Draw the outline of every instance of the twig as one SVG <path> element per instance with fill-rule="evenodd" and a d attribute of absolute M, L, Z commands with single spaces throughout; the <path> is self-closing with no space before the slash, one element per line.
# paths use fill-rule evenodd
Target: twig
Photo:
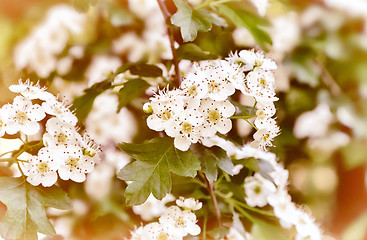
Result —
<path fill-rule="evenodd" d="M 214 193 L 214 187 L 213 183 L 209 181 L 206 177 L 205 175 L 204 178 L 204 179 L 206 183 L 208 191 L 209 191 L 211 197 L 215 210 L 215 212 L 217 220 L 219 227 L 221 227 L 223 226 L 221 218 L 221 214 L 219 208 L 217 200 Z"/>
<path fill-rule="evenodd" d="M 335 96 L 339 96 L 342 92 L 341 88 L 339 86 L 333 77 L 325 66 L 325 65 L 320 62 L 321 61 L 316 61 L 316 63 L 319 67 L 321 71 L 321 79 L 324 83 L 330 90 L 331 93 Z"/>
<path fill-rule="evenodd" d="M 171 15 L 166 6 L 163 0 L 157 0 L 158 3 L 161 11 L 164 17 L 165 22 L 166 26 L 167 34 L 169 38 L 171 50 L 173 58 L 172 60 L 175 68 L 175 79 L 178 85 L 180 85 L 182 78 L 181 73 L 179 67 L 179 62 L 177 57 L 176 50 L 174 44 L 175 41 L 174 40 L 173 32 L 172 28 L 168 25 L 167 26 L 167 21 Z"/>

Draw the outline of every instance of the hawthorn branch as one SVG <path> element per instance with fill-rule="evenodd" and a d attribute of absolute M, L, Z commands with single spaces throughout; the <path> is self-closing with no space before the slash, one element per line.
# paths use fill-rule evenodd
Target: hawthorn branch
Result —
<path fill-rule="evenodd" d="M 172 28 L 167 23 L 167 21 L 171 15 L 167 8 L 167 7 L 164 2 L 164 0 L 157 0 L 158 3 L 161 11 L 164 17 L 164 21 L 165 20 L 167 34 L 169 38 L 171 50 L 173 58 L 172 60 L 175 68 L 175 81 L 176 81 L 179 86 L 181 84 L 182 78 L 179 67 L 179 62 L 177 57 L 176 50 L 174 44 L 174 37 Z"/>
<path fill-rule="evenodd" d="M 218 204 L 217 200 L 214 193 L 214 186 L 213 182 L 211 182 L 207 179 L 205 175 L 204 174 L 204 179 L 206 183 L 208 191 L 209 191 L 214 207 L 215 211 L 216 219 L 217 217 L 218 226 L 220 227 L 224 226 L 223 225 L 221 218 L 221 215 Z"/>

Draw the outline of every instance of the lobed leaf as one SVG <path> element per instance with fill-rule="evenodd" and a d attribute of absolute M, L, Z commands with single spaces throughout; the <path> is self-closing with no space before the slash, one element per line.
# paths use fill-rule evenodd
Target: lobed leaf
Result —
<path fill-rule="evenodd" d="M 212 24 L 208 18 L 206 12 L 194 10 L 186 1 L 182 0 L 173 0 L 177 8 L 177 12 L 171 16 L 171 23 L 176 26 L 180 27 L 181 34 L 184 41 L 186 42 L 195 40 L 198 31 L 202 31 L 204 32 L 208 31 L 212 28 Z"/>
<path fill-rule="evenodd" d="M 0 201 L 8 207 L 6 213 L 0 224 L 0 232 L 6 239 L 13 240 L 19 239 L 24 240 L 38 240 L 37 233 L 38 232 L 48 235 L 52 235 L 56 234 L 54 229 L 47 216 L 44 207 L 52 207 L 60 209 L 68 209 L 70 206 L 70 201 L 65 192 L 61 189 L 55 186 L 48 188 L 32 186 L 22 178 L 4 177 L 0 177 Z"/>
<path fill-rule="evenodd" d="M 218 167 L 228 174 L 233 175 L 233 170 L 234 166 L 230 158 L 229 158 L 224 150 L 218 147 L 211 147 L 213 148 L 209 148 L 201 149 L 201 150 L 197 152 L 199 160 L 201 161 L 202 165 L 202 170 L 206 175 L 207 179 L 212 182 L 216 181 L 218 176 L 218 174 L 217 167 Z"/>
<path fill-rule="evenodd" d="M 172 187 L 171 172 L 181 176 L 190 177 L 194 177 L 200 168 L 200 163 L 191 150 L 184 152 L 177 150 L 174 146 L 173 138 L 155 138 L 142 144 L 122 143 L 118 144 L 118 148 L 137 160 L 122 168 L 118 174 L 118 178 L 127 181 L 132 181 L 127 187 L 125 192 L 126 202 L 130 205 L 138 205 L 144 203 L 151 192 L 157 199 L 161 199 L 169 193 Z"/>

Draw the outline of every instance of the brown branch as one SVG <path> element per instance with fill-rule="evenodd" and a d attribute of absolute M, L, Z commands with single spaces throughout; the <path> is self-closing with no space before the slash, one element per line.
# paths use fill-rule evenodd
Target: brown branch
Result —
<path fill-rule="evenodd" d="M 336 81 L 322 62 L 315 60 L 316 63 L 320 69 L 321 73 L 321 79 L 326 86 L 327 87 L 328 87 L 331 93 L 336 97 L 341 95 L 342 93 L 342 91 Z"/>
<path fill-rule="evenodd" d="M 213 182 L 211 182 L 207 179 L 205 175 L 204 174 L 204 179 L 206 183 L 208 191 L 209 191 L 211 197 L 215 210 L 215 212 L 217 220 L 219 227 L 221 227 L 223 226 L 221 218 L 221 214 L 219 208 L 217 200 L 214 193 L 214 187 Z"/>
<path fill-rule="evenodd" d="M 179 67 L 179 62 L 177 57 L 176 50 L 174 44 L 174 37 L 172 28 L 167 24 L 167 21 L 171 15 L 167 8 L 167 7 L 164 2 L 164 0 L 157 0 L 158 3 L 161 11 L 164 17 L 165 22 L 166 26 L 167 34 L 169 38 L 171 50 L 173 58 L 172 60 L 175 68 L 175 79 L 178 85 L 180 85 L 182 78 Z"/>

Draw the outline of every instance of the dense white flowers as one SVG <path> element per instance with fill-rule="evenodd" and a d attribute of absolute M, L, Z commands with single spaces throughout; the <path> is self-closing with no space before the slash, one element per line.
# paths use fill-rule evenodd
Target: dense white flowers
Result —
<path fill-rule="evenodd" d="M 77 121 L 76 117 L 65 103 L 59 101 L 55 96 L 48 92 L 38 84 L 33 85 L 29 80 L 24 82 L 20 81 L 18 85 L 9 86 L 11 91 L 22 94 L 15 97 L 12 104 L 6 104 L 0 108 L 0 136 L 6 134 L 15 134 L 19 132 L 26 135 L 34 135 L 41 130 L 39 121 L 43 120 L 47 116 L 48 119 L 43 133 L 41 142 L 44 146 L 38 151 L 37 155 L 31 156 L 28 161 L 22 163 L 23 172 L 27 177 L 27 181 L 35 186 L 41 184 L 46 187 L 52 186 L 57 180 L 59 175 L 62 180 L 70 179 L 77 182 L 82 182 L 86 179 L 86 174 L 91 172 L 94 168 L 95 163 L 99 162 L 99 147 L 91 141 L 87 135 L 81 136 L 78 132 Z M 36 101 L 43 100 L 42 104 L 33 104 L 32 100 Z"/>
<path fill-rule="evenodd" d="M 232 122 L 230 118 L 235 114 L 236 110 L 228 98 L 235 93 L 236 89 L 246 95 L 255 98 L 257 105 L 256 118 L 255 123 L 257 131 L 254 136 L 254 146 L 264 149 L 268 146 L 272 146 L 272 141 L 279 133 L 279 128 L 273 116 L 276 112 L 273 102 L 279 99 L 275 95 L 273 70 L 277 68 L 275 62 L 265 57 L 264 53 L 244 50 L 233 54 L 225 60 L 204 61 L 194 64 L 193 70 L 186 75 L 178 89 L 160 91 L 154 96 L 150 98 L 150 104 L 144 106 L 145 111 L 153 113 L 147 119 L 147 124 L 150 129 L 157 131 L 165 131 L 168 136 L 174 138 L 175 147 L 183 151 L 187 151 L 192 143 L 207 142 L 218 133 L 226 135 L 232 128 Z"/>
<path fill-rule="evenodd" d="M 130 240 L 139 239 L 144 239 L 148 240 L 155 239 L 167 239 L 178 240 L 183 238 L 188 235 L 196 236 L 202 231 L 197 223 L 197 216 L 190 210 L 196 210 L 200 209 L 202 204 L 198 201 L 194 199 L 185 199 L 181 197 L 177 201 L 177 206 L 172 206 L 168 208 L 165 208 L 164 214 L 160 216 L 158 222 L 153 222 L 135 229 L 131 234 Z M 179 206 L 180 206 L 186 209 L 182 210 Z"/>
<path fill-rule="evenodd" d="M 148 197 L 148 198 L 144 203 L 140 205 L 134 206 L 132 208 L 135 214 L 140 215 L 143 220 L 146 221 L 150 221 L 157 217 L 160 217 L 167 209 L 168 208 L 164 205 L 167 203 L 175 200 L 175 198 L 173 195 L 169 194 L 161 200 L 156 199 L 152 194 Z"/>
<path fill-rule="evenodd" d="M 27 67 L 36 72 L 38 76 L 45 78 L 49 76 L 49 74 L 57 69 L 59 64 L 57 57 L 65 48 L 69 39 L 70 34 L 80 34 L 85 26 L 86 18 L 84 14 L 79 13 L 71 7 L 66 5 L 61 5 L 53 7 L 49 10 L 44 20 L 21 42 L 16 47 L 14 53 L 14 62 L 17 69 L 23 69 Z"/>
<path fill-rule="evenodd" d="M 262 207 L 268 204 L 272 206 L 274 211 L 275 216 L 279 219 L 280 224 L 285 228 L 290 228 L 294 226 L 297 232 L 296 239 L 303 239 L 320 240 L 322 235 L 320 230 L 315 221 L 310 215 L 303 211 L 292 202 L 290 196 L 287 191 L 288 172 L 281 164 L 277 163 L 275 154 L 263 151 L 259 149 L 253 148 L 247 145 L 237 150 L 236 157 L 238 159 L 252 157 L 259 159 L 259 163 L 260 171 L 252 177 L 246 177 L 244 187 L 246 195 L 245 200 L 249 206 L 257 206 Z"/>

